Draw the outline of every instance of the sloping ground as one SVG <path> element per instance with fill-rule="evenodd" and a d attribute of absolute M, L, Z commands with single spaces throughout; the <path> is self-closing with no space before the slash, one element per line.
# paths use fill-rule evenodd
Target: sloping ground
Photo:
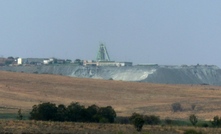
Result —
<path fill-rule="evenodd" d="M 221 111 L 221 87 L 216 86 L 190 85 L 176 85 L 154 84 L 147 83 L 129 82 L 106 80 L 100 80 L 81 78 L 76 78 L 65 76 L 38 74 L 15 73 L 0 71 L 0 113 L 13 112 L 17 113 L 19 107 L 24 111 L 30 110 L 33 105 L 43 102 L 52 102 L 58 104 L 64 104 L 68 105 L 72 102 L 79 102 L 83 105 L 90 105 L 95 104 L 99 106 L 104 106 L 111 105 L 117 112 L 117 116 L 129 116 L 134 112 L 138 112 L 144 114 L 151 114 L 158 115 L 162 118 L 187 118 L 190 114 L 194 113 L 202 119 L 210 119 L 217 115 L 219 115 Z M 171 111 L 171 104 L 175 102 L 180 102 L 184 111 L 175 113 Z M 193 111 L 191 108 L 193 104 L 197 106 Z"/>
<path fill-rule="evenodd" d="M 71 64 L 63 65 L 33 66 L 22 66 L 14 67 L 16 66 L 8 67 L 0 67 L 0 70 L 4 70 L 8 71 L 17 72 L 36 73 L 41 74 L 52 74 L 63 75 L 67 76 L 85 78 L 104 79 L 108 80 L 109 79 L 127 81 L 133 81 L 157 83 L 168 84 L 202 84 L 217 85 L 221 86 L 221 69 L 216 66 L 208 65 L 184 66 L 167 66 L 149 65 L 139 66 L 117 67 L 113 67 L 109 66 L 103 67 L 97 67 L 89 66 L 91 67 L 79 66 L 75 66 Z"/>
<path fill-rule="evenodd" d="M 144 80 L 142 81 L 145 82 L 162 83 L 177 84 L 202 84 L 217 85 L 221 85 L 221 69 L 215 66 L 191 66 L 189 67 L 176 67 L 178 68 L 172 67 L 162 67 L 158 69 L 157 70 L 156 72 L 150 75 Z"/>

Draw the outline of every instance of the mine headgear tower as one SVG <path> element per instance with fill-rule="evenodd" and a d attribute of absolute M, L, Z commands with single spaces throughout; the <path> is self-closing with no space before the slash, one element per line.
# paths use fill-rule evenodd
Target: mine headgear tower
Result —
<path fill-rule="evenodd" d="M 95 60 L 100 61 L 110 61 L 110 57 L 109 56 L 105 45 L 104 44 L 100 44 L 99 50 L 97 54 L 97 59 Z"/>

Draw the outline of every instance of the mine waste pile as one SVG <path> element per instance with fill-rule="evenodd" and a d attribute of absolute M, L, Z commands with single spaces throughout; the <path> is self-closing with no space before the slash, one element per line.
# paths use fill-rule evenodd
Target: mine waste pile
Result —
<path fill-rule="evenodd" d="M 221 85 L 221 69 L 214 65 L 195 65 L 189 66 L 185 65 L 181 66 L 176 66 L 144 65 L 140 65 L 120 67 L 108 66 L 91 66 L 57 65 L 46 65 L 44 66 L 20 66 L 0 67 L 0 70 L 15 72 L 33 73 L 38 74 L 50 74 L 63 75 L 72 77 L 89 78 L 97 79 L 116 80 L 126 81 L 145 82 L 155 83 L 170 84 L 191 84 L 214 85 Z"/>

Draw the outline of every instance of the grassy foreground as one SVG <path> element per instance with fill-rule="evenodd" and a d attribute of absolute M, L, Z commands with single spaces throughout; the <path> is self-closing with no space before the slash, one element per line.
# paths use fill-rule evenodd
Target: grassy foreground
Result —
<path fill-rule="evenodd" d="M 11 133 L 16 134 L 20 134 L 35 133 L 42 134 L 57 133 L 68 134 L 139 134 L 134 128 L 132 125 L 126 124 L 128 125 L 122 124 L 115 124 L 83 123 L 61 122 L 55 122 L 33 121 L 29 121 L 7 120 L 0 120 L 0 133 L 3 134 L 7 134 Z M 199 132 L 202 132 L 202 134 L 220 134 L 221 132 L 221 128 L 198 128 L 183 126 L 154 126 L 144 125 L 143 129 L 141 133 L 142 134 L 183 134 L 186 130 L 193 129 Z"/>

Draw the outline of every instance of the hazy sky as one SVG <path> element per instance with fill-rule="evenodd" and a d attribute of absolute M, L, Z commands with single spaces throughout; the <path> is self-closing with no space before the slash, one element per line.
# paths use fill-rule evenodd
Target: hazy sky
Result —
<path fill-rule="evenodd" d="M 128 0 L 0 0 L 0 56 L 9 57 L 7 56 L 22 57 L 52 57 L 70 59 L 95 59 L 96 57 L 100 42 L 105 43 L 109 53 L 111 60 L 122 61 L 131 61 L 135 63 L 154 63 L 166 65 L 180 65 L 185 64 L 189 65 L 196 64 L 214 64 L 221 67 L 221 0 Z"/>

